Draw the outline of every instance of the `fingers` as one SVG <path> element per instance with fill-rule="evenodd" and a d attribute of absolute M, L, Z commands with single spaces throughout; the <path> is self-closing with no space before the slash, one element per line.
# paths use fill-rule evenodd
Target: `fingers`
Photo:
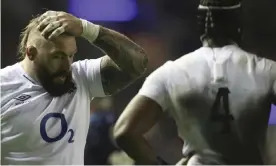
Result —
<path fill-rule="evenodd" d="M 53 23 L 53 22 L 57 21 L 57 17 L 55 16 L 48 16 L 50 17 L 45 17 L 39 24 L 37 27 L 39 31 L 42 31 L 49 23 Z"/>
<path fill-rule="evenodd" d="M 42 35 L 43 36 L 45 37 L 50 35 L 48 34 L 62 25 L 60 21 L 56 21 L 49 23 L 43 30 L 41 33 Z"/>
<path fill-rule="evenodd" d="M 59 19 L 62 13 L 57 12 L 53 11 L 48 11 L 41 16 L 38 21 L 39 25 L 38 24 L 37 29 L 42 33 L 40 34 L 46 38 L 48 37 L 46 36 L 49 36 L 48 39 L 56 37 L 61 34 L 65 31 L 65 26 L 62 26 L 62 21 L 60 20 Z"/>
<path fill-rule="evenodd" d="M 65 32 L 65 26 L 62 26 L 58 28 L 53 31 L 49 37 L 50 40 L 55 38 L 59 36 L 60 35 Z"/>
<path fill-rule="evenodd" d="M 46 12 L 40 16 L 39 20 L 37 21 L 40 22 L 44 19 L 49 16 L 57 16 L 61 14 L 62 13 L 64 12 L 50 11 L 48 11 Z"/>

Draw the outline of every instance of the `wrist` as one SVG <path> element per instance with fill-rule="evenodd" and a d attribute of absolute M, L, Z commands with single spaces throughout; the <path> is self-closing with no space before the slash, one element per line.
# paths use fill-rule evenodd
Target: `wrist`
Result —
<path fill-rule="evenodd" d="M 93 43 L 95 41 L 99 34 L 100 26 L 96 24 L 94 24 L 86 20 L 82 19 L 80 19 L 81 21 L 83 30 L 81 36 L 87 40 L 91 43 Z"/>

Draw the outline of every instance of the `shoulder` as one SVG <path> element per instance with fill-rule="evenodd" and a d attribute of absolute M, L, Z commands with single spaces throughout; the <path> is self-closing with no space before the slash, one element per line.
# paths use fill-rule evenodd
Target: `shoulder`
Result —
<path fill-rule="evenodd" d="M 16 99 L 19 102 L 27 100 L 31 96 L 24 94 L 22 94 L 22 90 L 27 88 L 30 90 L 32 90 L 33 86 L 29 86 L 32 84 L 27 76 L 24 79 L 24 73 L 23 68 L 20 68 L 20 64 L 19 63 L 9 66 L 6 67 L 0 70 L 0 75 L 1 85 L 0 83 L 1 89 L 1 106 L 4 106 L 8 101 L 9 103 L 12 99 Z"/>
<path fill-rule="evenodd" d="M 144 82 L 142 87 L 141 88 L 139 94 L 144 93 L 148 94 L 150 91 L 151 95 L 150 93 L 151 97 L 153 94 L 155 95 L 161 92 L 162 92 L 166 91 L 168 80 L 169 80 L 171 76 L 170 73 L 172 68 L 173 62 L 171 61 L 167 61 L 167 62 L 158 68 L 149 75 Z"/>
<path fill-rule="evenodd" d="M 206 55 L 206 51 L 205 48 L 201 48 L 189 53 L 188 53 L 173 61 L 168 61 L 153 72 L 148 78 L 155 77 L 153 78 L 161 80 L 160 79 L 162 78 L 164 82 L 169 82 L 172 80 L 178 79 L 178 77 L 182 77 L 186 75 L 187 73 L 191 72 L 198 71 L 200 66 L 204 66 L 204 63 L 206 63 L 206 61 L 204 57 L 204 52 Z"/>
<path fill-rule="evenodd" d="M 192 52 L 186 54 L 177 59 L 172 63 L 170 68 L 171 68 L 170 76 L 173 77 L 181 77 L 182 80 L 184 76 L 185 77 L 191 75 L 200 74 L 207 71 L 206 69 L 210 68 L 209 67 L 208 61 L 212 60 L 211 59 L 211 53 L 209 49 L 205 47 L 206 48 L 202 47 Z"/>
<path fill-rule="evenodd" d="M 4 78 L 4 79 L 9 77 L 10 78 L 15 75 L 19 73 L 17 71 L 19 70 L 18 67 L 19 64 L 17 62 L 16 64 L 8 66 L 4 67 L 6 68 L 0 69 L 0 75 L 1 79 Z"/>
<path fill-rule="evenodd" d="M 173 66 L 174 62 L 172 61 L 167 61 L 167 62 L 163 64 L 163 65 L 159 67 L 149 75 L 146 79 L 146 80 L 159 81 L 166 81 L 166 77 L 167 78 L 171 76 L 171 71 L 173 70 Z"/>
<path fill-rule="evenodd" d="M 102 59 L 103 58 L 98 58 L 96 59 L 91 59 L 79 60 L 73 63 L 72 66 L 72 72 L 74 73 L 79 72 L 77 73 L 81 72 L 85 72 L 89 69 L 101 68 L 100 67 Z"/>
<path fill-rule="evenodd" d="M 177 62 L 179 61 L 182 62 L 186 61 L 201 60 L 198 58 L 206 55 L 210 53 L 211 51 L 211 49 L 207 47 L 201 47 L 195 50 L 196 51 L 189 52 L 183 55 L 179 58 L 174 61 Z"/>
<path fill-rule="evenodd" d="M 100 79 L 101 66 L 102 58 L 97 58 L 99 59 L 90 59 L 80 60 L 75 62 L 71 65 L 72 69 L 72 74 L 75 81 L 78 82 L 88 81 L 92 82 L 97 80 Z"/>
<path fill-rule="evenodd" d="M 23 70 L 24 69 L 20 68 L 20 64 L 18 63 L 15 64 L 10 66 L 8 66 L 2 69 L 0 69 L 0 76 L 1 84 L 1 88 L 8 86 L 10 84 L 14 84 L 12 85 L 16 84 L 25 82 L 24 81 L 23 76 Z"/>
<path fill-rule="evenodd" d="M 230 45 L 232 46 L 228 46 L 224 48 L 225 52 L 228 51 L 230 51 L 230 53 L 232 60 L 235 64 L 243 65 L 254 64 L 259 64 L 264 62 L 265 58 L 263 58 L 251 52 L 247 51 L 242 48 L 238 46 Z"/>
<path fill-rule="evenodd" d="M 250 52 L 246 51 L 241 48 L 238 48 L 236 49 L 239 54 L 236 55 L 237 62 L 247 62 L 242 64 L 245 64 L 247 67 L 248 65 L 254 67 L 257 72 L 262 72 L 260 71 L 267 73 L 267 74 L 273 72 L 273 70 L 275 75 L 276 73 L 276 62 L 272 60 L 266 58 Z M 240 64 L 242 63 L 238 63 Z"/>
<path fill-rule="evenodd" d="M 183 55 L 179 58 L 174 61 L 175 65 L 181 68 L 188 68 L 190 67 L 204 64 L 208 58 L 211 58 L 210 54 L 212 54 L 212 50 L 210 48 L 206 47 L 202 47 L 194 51 Z"/>

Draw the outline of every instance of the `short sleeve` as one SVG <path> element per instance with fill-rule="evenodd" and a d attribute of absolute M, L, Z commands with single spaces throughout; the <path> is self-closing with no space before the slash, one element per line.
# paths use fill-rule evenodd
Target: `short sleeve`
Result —
<path fill-rule="evenodd" d="M 145 81 L 143 85 L 138 94 L 149 98 L 153 100 L 158 103 L 161 107 L 163 111 L 166 111 L 168 109 L 169 103 L 167 89 L 167 77 L 169 73 L 168 70 L 168 63 L 170 62 L 167 62 L 167 63 L 160 67 L 148 76 Z"/>
<path fill-rule="evenodd" d="M 82 60 L 80 61 L 74 62 L 72 66 L 73 73 L 76 75 L 76 79 L 81 79 L 77 81 L 84 83 L 83 84 L 83 86 L 85 86 L 89 92 L 90 98 L 97 97 L 102 97 L 106 96 L 103 89 L 101 78 L 101 70 L 100 72 L 101 60 L 103 58 L 99 58 L 97 59 Z"/>

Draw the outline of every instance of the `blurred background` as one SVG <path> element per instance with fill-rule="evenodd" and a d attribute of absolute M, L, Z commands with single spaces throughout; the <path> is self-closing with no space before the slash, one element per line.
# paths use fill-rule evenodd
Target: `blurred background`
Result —
<path fill-rule="evenodd" d="M 31 18 L 48 10 L 54 10 L 65 11 L 123 33 L 142 46 L 148 52 L 150 65 L 150 69 L 149 73 L 161 65 L 168 60 L 173 60 L 200 47 L 201 45 L 197 31 L 196 11 L 199 0 L 26 0 L 22 1 L 18 0 L 1 0 L 1 33 L 2 37 L 1 48 L 1 69 L 18 61 L 17 52 L 18 41 L 20 32 L 28 23 Z M 251 52 L 276 59 L 276 9 L 276 0 L 243 0 L 243 48 Z M 111 98 L 103 99 L 96 99 L 91 104 L 91 126 L 104 126 L 93 128 L 89 137 L 88 141 L 92 139 L 109 138 L 109 130 L 132 97 L 137 93 L 145 78 L 142 78 L 133 85 Z M 174 122 L 165 115 L 162 119 L 146 136 L 156 150 L 165 160 L 171 163 L 175 163 L 181 156 L 182 141 L 177 136 Z M 92 46 L 86 41 L 82 39 L 78 39 L 78 51 L 75 60 L 80 60 L 88 58 L 97 58 L 104 54 Z M 268 146 L 272 152 L 276 147 L 276 107 L 273 107 L 270 118 L 270 126 L 268 132 Z M 121 152 L 113 146 L 111 139 L 110 146 L 103 150 L 103 156 L 109 156 L 115 152 Z M 86 149 L 87 152 L 92 154 L 100 143 L 96 145 L 91 145 L 92 150 Z M 132 162 L 125 156 L 116 156 L 127 162 Z M 91 164 L 98 164 L 103 161 L 86 161 Z M 105 134 L 100 135 L 96 132 L 105 130 Z"/>

